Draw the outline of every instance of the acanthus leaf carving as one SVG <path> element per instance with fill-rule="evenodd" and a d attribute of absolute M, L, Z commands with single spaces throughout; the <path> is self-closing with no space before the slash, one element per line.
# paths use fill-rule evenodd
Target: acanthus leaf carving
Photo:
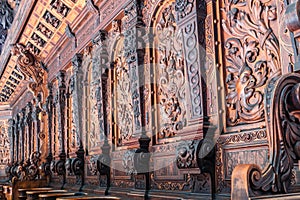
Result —
<path fill-rule="evenodd" d="M 234 3 L 226 0 L 222 9 L 226 15 L 222 21 L 223 30 L 227 33 L 225 40 L 226 76 L 226 83 L 227 93 L 226 97 L 227 109 L 227 124 L 230 126 L 241 124 L 255 123 L 263 120 L 265 115 L 263 101 L 264 93 L 264 89 L 268 80 L 281 74 L 280 64 L 279 45 L 278 39 L 273 30 L 272 23 L 277 18 L 276 13 L 277 8 L 269 1 L 263 3 L 257 0 L 252 0 L 248 2 L 242 1 L 238 1 Z"/>

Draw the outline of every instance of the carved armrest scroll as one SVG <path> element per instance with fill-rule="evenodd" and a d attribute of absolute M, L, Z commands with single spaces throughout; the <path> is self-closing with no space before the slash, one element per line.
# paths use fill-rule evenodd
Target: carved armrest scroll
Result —
<path fill-rule="evenodd" d="M 261 171 L 256 165 L 238 165 L 234 170 L 232 176 L 232 199 L 241 199 L 241 197 L 246 197 L 264 194 L 279 193 L 287 193 L 291 184 L 293 166 L 295 160 L 299 160 L 300 156 L 300 120 L 300 75 L 292 73 L 280 77 L 279 79 L 271 79 L 266 90 L 265 103 L 266 101 L 266 121 L 268 134 L 269 150 L 269 164 Z"/>

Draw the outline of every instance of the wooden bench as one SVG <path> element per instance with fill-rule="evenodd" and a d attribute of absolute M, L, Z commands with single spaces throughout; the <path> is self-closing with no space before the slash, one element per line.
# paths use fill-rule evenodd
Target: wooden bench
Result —
<path fill-rule="evenodd" d="M 26 192 L 27 196 L 27 200 L 37 200 L 39 199 L 39 195 L 42 194 L 57 193 L 63 193 L 63 192 L 67 193 L 69 191 L 65 190 L 49 190 L 43 191 L 39 190 L 41 191 L 28 191 Z"/>
<path fill-rule="evenodd" d="M 59 197 L 62 197 L 73 196 L 76 194 L 73 192 L 65 192 L 63 193 L 53 193 L 43 194 L 39 194 L 39 200 L 55 200 Z"/>
<path fill-rule="evenodd" d="M 19 200 L 25 200 L 27 199 L 27 195 L 26 192 L 29 191 L 45 191 L 52 190 L 52 188 L 20 188 L 22 189 L 18 189 L 19 196 L 18 194 Z"/>
<path fill-rule="evenodd" d="M 55 199 L 58 200 L 119 200 L 122 198 L 110 196 L 71 196 L 69 197 L 62 197 Z"/>

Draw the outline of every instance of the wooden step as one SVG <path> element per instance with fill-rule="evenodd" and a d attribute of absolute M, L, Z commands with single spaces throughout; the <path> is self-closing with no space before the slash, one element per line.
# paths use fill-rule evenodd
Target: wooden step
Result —
<path fill-rule="evenodd" d="M 44 187 L 46 188 L 22 188 L 18 189 L 18 195 L 20 199 L 20 200 L 24 200 L 24 199 L 26 200 L 27 196 L 26 192 L 29 191 L 45 191 L 52 190 L 52 188 L 46 187 L 48 188 Z"/>
<path fill-rule="evenodd" d="M 56 198 L 61 197 L 73 196 L 76 194 L 73 192 L 65 192 L 63 193 L 51 193 L 43 194 L 39 194 L 39 200 L 56 200 Z"/>
<path fill-rule="evenodd" d="M 39 195 L 41 194 L 56 193 L 63 193 L 63 192 L 67 193 L 69 191 L 65 190 L 51 190 L 43 191 L 39 190 L 41 191 L 28 191 L 26 192 L 27 196 L 27 200 L 37 200 L 39 199 Z"/>

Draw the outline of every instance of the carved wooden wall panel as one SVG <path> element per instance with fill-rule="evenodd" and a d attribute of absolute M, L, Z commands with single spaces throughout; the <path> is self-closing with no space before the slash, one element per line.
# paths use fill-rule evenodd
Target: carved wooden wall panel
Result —
<path fill-rule="evenodd" d="M 264 91 L 267 81 L 272 78 L 280 75 L 283 67 L 281 66 L 283 57 L 281 56 L 280 47 L 281 37 L 283 33 L 280 32 L 283 26 L 280 18 L 282 14 L 282 1 L 270 1 L 262 2 L 254 0 L 248 1 L 241 1 L 233 2 L 224 0 L 220 2 L 221 6 L 220 9 L 221 17 L 224 53 L 224 60 L 223 67 L 225 70 L 224 82 L 226 87 L 226 107 L 227 105 L 226 115 L 227 119 L 226 123 L 229 128 L 241 124 L 251 124 L 263 121 L 266 114 L 264 111 Z M 286 67 L 289 63 L 284 62 Z"/>
<path fill-rule="evenodd" d="M 113 85 L 113 103 L 114 101 L 113 110 L 114 110 L 113 117 L 115 123 L 114 128 L 116 136 L 115 137 L 115 143 L 119 146 L 125 145 L 134 140 L 135 126 L 134 114 L 131 91 L 132 91 L 131 77 L 130 72 L 131 70 L 126 60 L 124 48 L 124 38 L 121 36 L 118 40 L 115 46 L 115 50 L 113 56 L 113 80 L 114 78 Z"/>
<path fill-rule="evenodd" d="M 157 89 L 156 87 L 157 101 L 157 113 L 156 111 L 158 126 L 158 138 L 167 138 L 175 136 L 186 125 L 186 113 L 187 108 L 185 98 L 186 100 L 186 82 L 184 58 L 182 50 L 183 48 L 181 36 L 175 21 L 175 11 L 174 6 L 166 4 L 156 16 L 155 15 L 156 20 L 154 24 L 154 29 L 157 36 L 155 43 L 155 58 L 156 60 L 155 65 Z"/>
<path fill-rule="evenodd" d="M 239 164 L 247 164 L 254 163 L 262 167 L 262 168 L 268 164 L 268 157 L 269 151 L 267 137 L 267 133 L 265 129 L 257 130 L 238 133 L 233 134 L 223 135 L 219 138 L 216 149 L 216 168 L 217 184 L 217 188 L 219 192 L 230 192 L 230 185 L 231 175 L 234 168 Z"/>

